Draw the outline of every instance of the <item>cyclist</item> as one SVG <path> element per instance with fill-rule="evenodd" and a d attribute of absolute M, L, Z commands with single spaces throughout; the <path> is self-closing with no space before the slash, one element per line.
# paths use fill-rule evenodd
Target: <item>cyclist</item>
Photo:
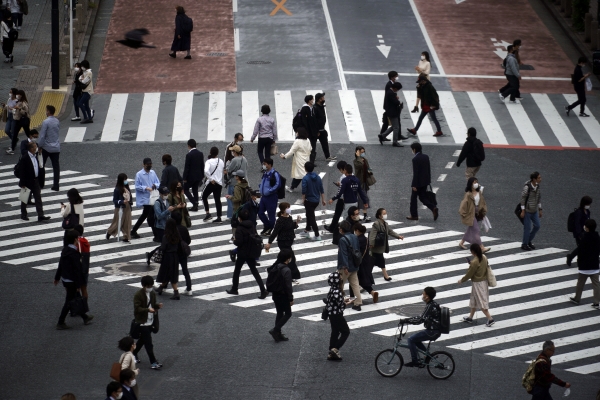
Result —
<path fill-rule="evenodd" d="M 433 300 L 436 295 L 436 290 L 432 287 L 426 287 L 422 294 L 422 300 L 427 304 L 421 316 L 413 317 L 404 321 L 416 325 L 424 323 L 425 329 L 410 336 L 407 341 L 408 346 L 410 350 L 412 361 L 404 365 L 407 367 L 423 367 L 424 365 L 418 356 L 417 346 L 420 350 L 427 351 L 422 342 L 428 340 L 435 340 L 441 336 L 441 309 L 437 302 Z"/>

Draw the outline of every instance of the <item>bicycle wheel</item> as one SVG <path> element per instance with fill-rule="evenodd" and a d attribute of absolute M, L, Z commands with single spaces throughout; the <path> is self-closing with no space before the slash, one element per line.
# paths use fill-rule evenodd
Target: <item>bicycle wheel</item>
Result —
<path fill-rule="evenodd" d="M 429 373 L 433 378 L 442 380 L 450 377 L 453 373 L 455 369 L 455 363 L 452 356 L 448 353 L 443 351 L 432 352 L 428 363 L 427 364 L 427 369 Z"/>
<path fill-rule="evenodd" d="M 379 374 L 385 377 L 392 377 L 398 374 L 402 368 L 404 361 L 402 356 L 399 352 L 392 349 L 387 349 L 380 352 L 376 357 L 375 362 L 375 366 Z"/>

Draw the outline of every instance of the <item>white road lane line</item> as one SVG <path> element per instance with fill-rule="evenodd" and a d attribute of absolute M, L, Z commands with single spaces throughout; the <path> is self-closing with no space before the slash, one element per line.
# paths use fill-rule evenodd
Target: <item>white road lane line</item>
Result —
<path fill-rule="evenodd" d="M 242 132 L 246 140 L 250 140 L 253 133 L 257 118 L 260 116 L 259 110 L 259 106 L 258 91 L 242 91 Z"/>
<path fill-rule="evenodd" d="M 380 127 L 382 126 L 382 122 L 384 111 L 383 106 L 385 94 L 385 90 L 371 90 L 371 93 L 375 110 L 376 111 L 378 123 Z"/>
<path fill-rule="evenodd" d="M 347 86 L 339 52 L 339 50 L 335 36 L 332 24 L 331 19 L 326 0 L 321 0 L 322 5 L 332 46 L 333 53 L 339 75 L 341 90 L 347 90 Z"/>
<path fill-rule="evenodd" d="M 224 141 L 226 136 L 225 128 L 226 120 L 226 92 L 219 91 L 217 92 L 209 92 L 208 128 L 208 132 L 207 141 Z"/>
<path fill-rule="evenodd" d="M 419 142 L 424 143 L 438 143 L 437 138 L 433 136 L 435 131 L 434 130 L 428 116 L 425 116 L 417 133 L 417 136 L 414 136 L 405 130 L 401 132 L 404 136 L 408 136 L 410 138 L 418 138 Z M 407 105 L 415 104 L 417 96 L 416 91 L 403 91 L 406 101 Z M 413 122 L 413 128 L 415 127 L 419 119 L 420 113 L 410 113 L 411 118 Z"/>
<path fill-rule="evenodd" d="M 194 92 L 178 92 L 176 99 L 172 137 L 172 141 L 186 141 L 190 139 L 191 133 L 192 112 L 194 96 Z"/>
<path fill-rule="evenodd" d="M 83 142 L 86 130 L 86 127 L 69 127 L 67 134 L 64 140 L 64 142 Z"/>
<path fill-rule="evenodd" d="M 290 142 L 296 139 L 292 127 L 292 122 L 293 118 L 296 113 L 296 108 L 295 110 L 292 103 L 291 92 L 289 91 L 274 91 L 276 118 L 277 128 L 279 141 Z"/>
<path fill-rule="evenodd" d="M 569 147 L 579 147 L 578 143 L 571 133 L 564 120 L 559 114 L 559 110 L 557 110 L 547 94 L 541 94 L 533 93 L 531 95 L 554 134 L 562 146 Z"/>
<path fill-rule="evenodd" d="M 454 139 L 455 143 L 465 143 L 467 136 L 467 128 L 452 92 L 448 91 L 439 91 L 440 104 L 442 105 L 441 109 Z"/>
<path fill-rule="evenodd" d="M 127 104 L 128 94 L 112 94 L 110 102 L 101 137 L 101 141 L 118 141 L 120 137 L 121 128 L 126 107 Z"/>
<path fill-rule="evenodd" d="M 586 108 L 586 113 L 590 117 L 580 117 L 576 109 L 574 114 L 577 115 L 581 123 L 596 146 L 600 148 L 600 125 L 597 120 L 592 113 L 589 108 Z M 565 94 L 563 95 L 569 104 L 577 101 L 577 95 L 571 94 Z"/>
<path fill-rule="evenodd" d="M 145 93 L 143 101 L 138 129 L 136 139 L 136 141 L 154 141 L 156 132 L 160 103 L 160 93 Z"/>
<path fill-rule="evenodd" d="M 348 138 L 351 143 L 367 142 L 366 136 L 357 101 L 354 90 L 341 90 L 338 91 L 344 118 L 346 123 Z"/>
<path fill-rule="evenodd" d="M 467 92 L 485 132 L 489 139 L 491 144 L 507 145 L 508 143 L 506 138 L 483 93 L 477 92 Z"/>
<path fill-rule="evenodd" d="M 526 145 L 531 146 L 544 146 L 544 144 L 524 109 L 522 105 L 518 103 L 512 103 L 506 100 L 505 105 Z"/>

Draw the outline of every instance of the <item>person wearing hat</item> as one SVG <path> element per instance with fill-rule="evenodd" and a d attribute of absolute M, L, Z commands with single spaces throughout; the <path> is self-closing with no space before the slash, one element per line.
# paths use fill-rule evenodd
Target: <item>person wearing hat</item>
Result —
<path fill-rule="evenodd" d="M 402 88 L 401 82 L 394 82 L 386 92 L 384 100 L 384 106 L 385 112 L 388 117 L 389 127 L 384 133 L 377 135 L 381 145 L 382 143 L 393 130 L 393 141 L 392 145 L 395 147 L 404 147 L 397 140 L 407 139 L 400 134 L 400 115 L 403 105 L 403 104 L 399 99 L 397 92 Z"/>
<path fill-rule="evenodd" d="M 155 229 L 154 212 L 153 204 L 150 204 L 150 195 L 152 191 L 157 189 L 160 185 L 160 181 L 152 168 L 152 160 L 149 158 L 144 158 L 143 163 L 143 169 L 137 172 L 135 180 L 136 200 L 136 207 L 143 207 L 143 211 L 131 232 L 131 238 L 141 238 L 137 231 L 142 224 L 146 219 L 155 236 L 154 229 Z"/>
<path fill-rule="evenodd" d="M 258 135 L 258 145 L 257 149 L 260 162 L 262 164 L 265 158 L 269 158 L 271 153 L 271 147 L 278 140 L 277 133 L 277 126 L 274 118 L 270 117 L 271 110 L 269 105 L 263 105 L 261 108 L 262 115 L 256 121 L 253 133 L 251 137 L 252 144 Z"/>
<path fill-rule="evenodd" d="M 416 135 L 421 124 L 426 115 L 429 114 L 435 125 L 437 130 L 433 136 L 438 137 L 443 136 L 440 125 L 436 117 L 435 110 L 440 108 L 439 97 L 435 89 L 425 74 L 420 74 L 417 83 L 419 83 L 417 90 L 420 94 L 421 102 L 421 112 L 415 128 L 407 129 L 411 134 Z"/>
<path fill-rule="evenodd" d="M 237 182 L 236 178 L 234 177 L 233 172 L 242 170 L 246 176 L 247 173 L 248 161 L 242 154 L 243 150 L 241 146 L 235 144 L 229 147 L 228 151 L 230 154 L 231 158 L 225 161 L 225 167 L 223 173 L 223 177 L 224 183 L 227 187 L 227 195 L 232 196 L 234 193 L 234 188 Z M 227 199 L 228 208 L 227 209 L 227 219 L 230 221 L 235 210 L 230 197 L 225 196 Z"/>
<path fill-rule="evenodd" d="M 325 109 L 325 93 L 317 93 L 315 96 L 315 102 L 313 107 L 318 130 L 317 139 L 321 144 L 322 149 L 325 157 L 327 161 L 334 161 L 337 157 L 333 156 L 333 158 L 330 153 L 328 139 L 328 133 L 325 129 L 325 125 L 327 120 Z M 311 162 L 315 163 L 314 162 L 316 157 L 316 139 L 314 144 L 312 144 L 313 148 L 311 155 Z"/>

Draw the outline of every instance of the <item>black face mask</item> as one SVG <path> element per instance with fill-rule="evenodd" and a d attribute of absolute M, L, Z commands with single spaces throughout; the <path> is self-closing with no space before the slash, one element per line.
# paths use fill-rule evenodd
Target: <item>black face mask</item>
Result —
<path fill-rule="evenodd" d="M 146 171 L 150 171 L 152 169 L 152 165 L 145 165 L 144 168 Z"/>

